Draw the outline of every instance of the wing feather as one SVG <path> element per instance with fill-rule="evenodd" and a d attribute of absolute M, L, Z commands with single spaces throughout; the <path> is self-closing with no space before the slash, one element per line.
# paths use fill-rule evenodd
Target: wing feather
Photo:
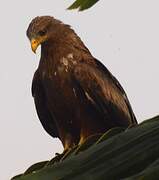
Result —
<path fill-rule="evenodd" d="M 43 127 L 47 132 L 47 133 L 53 137 L 59 137 L 57 128 L 54 119 L 49 111 L 47 104 L 47 101 L 46 101 L 44 89 L 40 80 L 40 77 L 38 71 L 36 71 L 34 75 L 34 76 L 32 84 L 32 95 L 33 95 L 36 108 L 37 112 L 39 118 L 41 123 L 42 123 Z"/>
<path fill-rule="evenodd" d="M 84 63 L 80 63 L 74 70 L 74 77 L 88 98 L 90 100 L 91 98 L 91 100 L 96 107 L 96 109 L 100 110 L 106 118 L 108 120 L 112 122 L 108 122 L 117 125 L 126 125 L 126 126 L 133 123 L 136 123 L 136 120 L 126 95 L 123 89 L 119 83 L 111 74 L 106 68 L 97 61 L 96 60 L 96 65 L 93 65 Z M 111 121 L 113 120 L 114 122 Z"/>
<path fill-rule="evenodd" d="M 131 106 L 127 96 L 123 88 L 119 82 L 112 74 L 101 62 L 96 59 L 95 60 L 97 65 L 99 69 L 101 69 L 106 76 L 108 76 L 115 85 L 117 87 L 118 91 L 120 91 L 124 99 L 128 109 L 129 109 L 130 117 L 131 115 L 132 122 L 136 124 L 137 122 L 136 118 Z"/>

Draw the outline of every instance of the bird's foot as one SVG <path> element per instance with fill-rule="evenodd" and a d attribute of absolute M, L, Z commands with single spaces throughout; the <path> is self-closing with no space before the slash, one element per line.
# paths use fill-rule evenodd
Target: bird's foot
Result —
<path fill-rule="evenodd" d="M 74 145 L 73 147 L 65 149 L 63 153 L 63 157 L 59 160 L 62 161 L 65 159 L 76 150 L 77 146 L 78 145 Z"/>
<path fill-rule="evenodd" d="M 80 139 L 79 145 L 78 146 L 75 151 L 75 154 L 79 154 L 78 153 L 83 151 L 87 149 L 94 144 L 95 144 L 96 141 L 100 138 L 101 134 L 100 133 L 98 134 L 90 135 L 89 137 Z"/>

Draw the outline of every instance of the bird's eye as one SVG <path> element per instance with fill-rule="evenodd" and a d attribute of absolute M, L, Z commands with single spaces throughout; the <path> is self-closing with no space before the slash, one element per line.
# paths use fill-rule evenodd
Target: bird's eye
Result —
<path fill-rule="evenodd" d="M 46 31 L 42 30 L 38 32 L 38 35 L 43 36 L 46 34 Z"/>

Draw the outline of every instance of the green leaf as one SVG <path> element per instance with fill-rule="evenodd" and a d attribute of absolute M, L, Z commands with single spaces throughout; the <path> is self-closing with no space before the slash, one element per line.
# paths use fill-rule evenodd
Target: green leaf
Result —
<path fill-rule="evenodd" d="M 113 137 L 113 136 L 118 134 L 124 131 L 126 129 L 122 127 L 116 127 L 114 128 L 113 128 L 109 130 L 100 137 L 96 143 L 97 144 L 102 142 L 106 140 L 111 137 Z"/>
<path fill-rule="evenodd" d="M 157 159 L 157 160 L 141 172 L 128 178 L 124 179 L 125 180 L 142 180 L 140 179 L 145 180 L 158 180 L 159 178 L 159 159 Z"/>
<path fill-rule="evenodd" d="M 156 116 L 150 119 L 146 120 L 145 120 L 141 123 L 139 124 L 141 125 L 149 123 L 152 123 L 156 121 L 159 121 L 159 116 Z"/>
<path fill-rule="evenodd" d="M 76 0 L 68 9 L 70 10 L 79 8 L 83 2 L 85 0 Z"/>
<path fill-rule="evenodd" d="M 159 179 L 159 142 L 159 117 L 157 117 L 147 121 L 150 121 L 129 129 L 123 132 L 116 133 L 119 130 L 112 132 L 113 137 L 104 139 L 102 142 L 94 144 L 89 147 L 89 143 L 82 147 L 82 151 L 80 153 L 68 156 L 69 158 L 64 159 L 62 162 L 60 161 L 29 174 L 20 177 L 15 180 L 51 180 L 55 179 L 62 180 L 93 180 L 118 179 L 131 178 L 128 180 L 132 180 L 135 176 L 136 179 L 145 179 L 143 180 L 152 179 Z M 94 139 L 89 142 L 93 143 L 95 139 Z M 88 149 L 86 148 L 88 144 Z"/>
<path fill-rule="evenodd" d="M 25 171 L 24 175 L 29 174 L 38 170 L 42 169 L 48 162 L 49 161 L 42 161 L 44 162 L 40 162 L 35 164 L 30 167 Z"/>
<path fill-rule="evenodd" d="M 84 2 L 80 7 L 79 10 L 82 11 L 87 9 L 91 7 L 97 2 L 100 0 L 87 0 L 85 1 Z"/>
<path fill-rule="evenodd" d="M 82 11 L 91 7 L 100 0 L 77 0 L 68 8 L 69 10 L 76 9 L 78 8 L 80 12 L 81 11 Z"/>
<path fill-rule="evenodd" d="M 17 175 L 10 179 L 13 180 L 19 180 L 20 178 L 23 174 L 18 174 L 20 175 Z"/>

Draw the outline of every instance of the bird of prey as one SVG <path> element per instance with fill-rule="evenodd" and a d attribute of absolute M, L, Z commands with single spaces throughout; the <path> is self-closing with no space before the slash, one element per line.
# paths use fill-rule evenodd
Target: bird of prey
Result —
<path fill-rule="evenodd" d="M 29 25 L 27 31 L 27 35 L 31 43 L 32 52 L 36 52 L 37 47 L 41 44 L 41 56 L 39 65 L 34 75 L 32 86 L 32 91 L 38 116 L 45 130 L 53 137 L 58 137 L 61 141 L 65 150 L 66 150 L 82 143 L 87 138 L 92 135 L 105 132 L 111 128 L 116 127 L 127 127 L 132 124 L 136 124 L 137 122 L 125 92 L 117 80 L 102 63 L 93 57 L 90 52 L 71 27 L 52 17 L 48 16 L 41 16 L 33 19 Z"/>

